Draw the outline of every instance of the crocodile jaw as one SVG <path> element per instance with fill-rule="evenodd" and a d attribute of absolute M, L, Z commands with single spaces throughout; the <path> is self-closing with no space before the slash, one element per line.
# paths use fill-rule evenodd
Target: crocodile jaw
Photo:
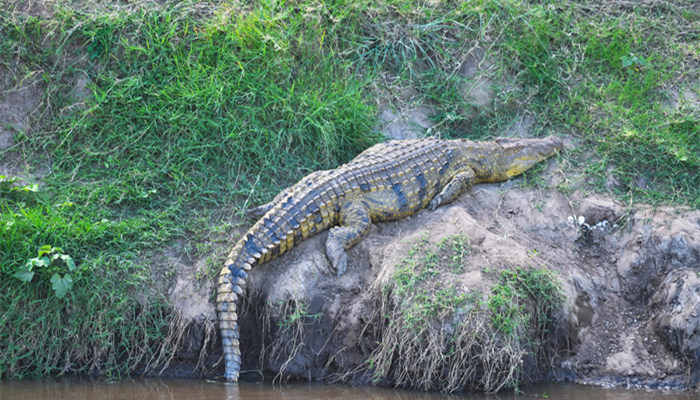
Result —
<path fill-rule="evenodd" d="M 505 139 L 496 140 L 496 142 L 504 148 L 502 161 L 506 176 L 510 178 L 521 174 L 543 160 L 553 155 L 564 147 L 560 137 L 549 137 L 541 139 L 517 140 L 513 141 Z"/>
<path fill-rule="evenodd" d="M 554 155 L 564 147 L 561 138 L 550 136 L 542 139 L 519 139 L 501 138 L 491 142 L 473 142 L 466 140 L 459 142 L 460 147 L 468 165 L 472 166 L 477 175 L 478 182 L 486 183 L 501 182 L 523 173 L 539 162 Z"/>

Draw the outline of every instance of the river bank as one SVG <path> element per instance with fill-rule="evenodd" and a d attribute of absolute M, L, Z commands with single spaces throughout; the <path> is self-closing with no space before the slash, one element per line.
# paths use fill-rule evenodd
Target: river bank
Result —
<path fill-rule="evenodd" d="M 336 167 L 380 140 L 420 137 L 469 138 L 561 136 L 568 147 L 557 159 L 503 186 L 482 185 L 449 207 L 373 228 L 371 236 L 352 252 L 347 276 L 332 280 L 318 236 L 283 258 L 253 271 L 243 322 L 244 367 L 252 379 L 341 381 L 434 390 L 497 390 L 545 379 L 650 387 L 695 388 L 698 368 L 697 211 L 700 206 L 700 60 L 696 35 L 700 12 L 693 1 L 625 3 L 576 1 L 251 1 L 143 1 L 0 0 L 0 327 L 0 378 L 13 380 L 70 375 L 118 378 L 143 374 L 212 377 L 220 373 L 219 341 L 212 311 L 213 282 L 232 244 L 251 223 L 241 210 L 267 202 L 282 189 L 314 171 Z"/>
<path fill-rule="evenodd" d="M 516 181 L 503 185 L 479 185 L 454 203 L 432 212 L 425 211 L 401 221 L 373 225 L 371 235 L 351 251 L 348 272 L 336 279 L 324 254 L 325 234 L 311 238 L 285 256 L 253 270 L 241 327 L 242 369 L 282 381 L 301 380 L 406 386 L 416 389 L 493 391 L 498 388 L 547 381 L 568 381 L 598 385 L 679 390 L 698 387 L 699 306 L 700 212 L 666 208 L 632 207 L 598 196 L 584 196 L 531 189 Z M 202 333 L 215 325 L 213 303 L 201 303 L 198 312 L 185 300 L 183 313 L 192 316 L 191 354 L 201 354 Z M 505 275 L 528 285 L 525 295 L 508 294 L 508 310 L 494 306 L 494 299 L 501 295 Z M 181 268 L 172 302 L 190 296 L 185 282 L 193 271 Z M 548 181 L 563 178 L 554 161 L 541 176 Z M 448 381 L 453 370 L 460 370 L 458 382 Z M 208 353 L 217 358 L 216 340 Z M 204 286 L 201 293 L 208 293 L 212 286 Z"/>

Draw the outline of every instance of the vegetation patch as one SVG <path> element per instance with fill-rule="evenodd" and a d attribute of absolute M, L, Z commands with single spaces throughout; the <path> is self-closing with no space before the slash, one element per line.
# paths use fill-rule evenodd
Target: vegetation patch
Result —
<path fill-rule="evenodd" d="M 338 54 L 346 45 L 334 31 L 354 24 L 358 15 L 339 13 L 333 21 L 281 3 L 244 7 L 223 2 L 170 4 L 160 7 L 145 2 L 126 7 L 94 4 L 92 9 L 59 4 L 50 19 L 0 10 L 0 64 L 12 72 L 12 91 L 29 82 L 42 87 L 41 118 L 32 129 L 14 132 L 14 146 L 0 155 L 0 163 L 20 154 L 34 169 L 49 169 L 39 184 L 22 182 L 16 177 L 3 177 L 0 196 L 2 245 L 0 249 L 0 307 L 3 325 L 17 328 L 1 334 L 0 376 L 16 378 L 66 373 L 99 373 L 152 372 L 166 361 L 174 344 L 162 341 L 178 323 L 164 295 L 174 274 L 171 265 L 148 265 L 174 238 L 209 236 L 230 225 L 220 217 L 230 215 L 250 201 L 257 202 L 305 173 L 339 164 L 378 140 L 370 131 L 372 109 L 365 100 L 366 78 Z M 43 246 L 62 250 L 80 274 L 65 270 L 54 280 L 61 258 L 44 265 Z M 74 98 L 72 84 L 76 76 L 87 79 L 85 98 Z"/>
<path fill-rule="evenodd" d="M 543 355 L 554 350 L 555 344 L 547 338 L 562 304 L 563 296 L 553 274 L 545 269 L 517 268 L 502 270 L 488 295 L 468 290 L 458 283 L 469 254 L 468 238 L 460 234 L 444 238 L 435 246 L 425 237 L 416 241 L 405 258 L 398 263 L 389 283 L 378 294 L 377 311 L 370 323 L 374 326 L 377 344 L 368 361 L 375 380 L 416 389 L 452 392 L 460 390 L 475 390 L 494 392 L 507 388 L 517 389 L 522 380 L 534 379 L 536 373 L 524 370 L 524 365 L 547 369 Z"/>

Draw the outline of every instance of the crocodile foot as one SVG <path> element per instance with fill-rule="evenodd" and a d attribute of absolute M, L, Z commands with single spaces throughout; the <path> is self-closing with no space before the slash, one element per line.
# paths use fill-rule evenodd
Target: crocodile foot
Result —
<path fill-rule="evenodd" d="M 443 200 L 443 196 L 439 194 L 432 199 L 429 204 L 428 207 L 430 211 L 435 211 L 437 207 L 438 207 L 442 204 Z"/>
<path fill-rule="evenodd" d="M 326 252 L 328 257 L 331 262 L 332 269 L 336 272 L 339 278 L 345 271 L 347 267 L 347 253 L 337 241 L 328 240 L 326 244 Z"/>

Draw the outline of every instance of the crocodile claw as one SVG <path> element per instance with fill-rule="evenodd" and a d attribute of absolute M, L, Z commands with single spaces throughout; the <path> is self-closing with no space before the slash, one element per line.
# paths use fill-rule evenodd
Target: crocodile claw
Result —
<path fill-rule="evenodd" d="M 327 255 L 331 262 L 332 268 L 337 274 L 339 278 L 345 271 L 347 267 L 347 254 L 345 250 L 340 246 L 336 244 L 327 243 L 326 249 Z"/>
<path fill-rule="evenodd" d="M 442 196 L 440 195 L 438 195 L 432 199 L 428 206 L 428 207 L 430 211 L 434 211 L 442 202 Z"/>

